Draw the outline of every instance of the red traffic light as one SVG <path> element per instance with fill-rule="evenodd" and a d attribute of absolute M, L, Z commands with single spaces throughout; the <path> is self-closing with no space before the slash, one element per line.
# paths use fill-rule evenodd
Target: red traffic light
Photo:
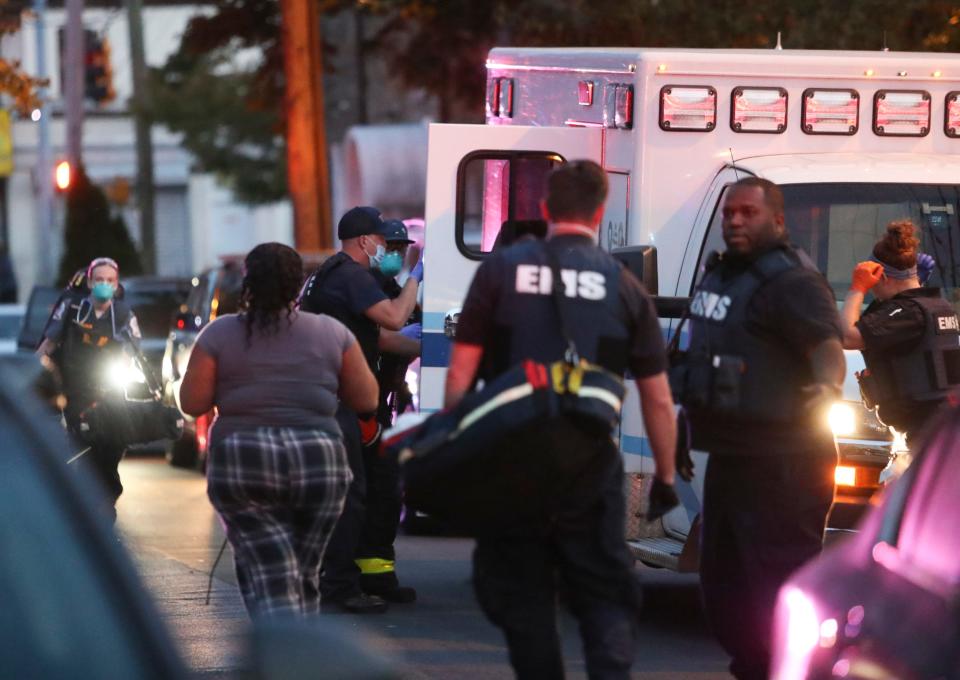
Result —
<path fill-rule="evenodd" d="M 69 161 L 64 160 L 58 163 L 55 168 L 55 183 L 57 188 L 61 191 L 66 191 L 70 186 L 72 179 L 72 169 Z"/>

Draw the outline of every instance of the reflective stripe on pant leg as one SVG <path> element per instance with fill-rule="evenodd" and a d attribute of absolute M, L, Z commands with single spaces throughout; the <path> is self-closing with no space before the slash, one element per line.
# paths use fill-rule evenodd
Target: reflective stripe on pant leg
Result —
<path fill-rule="evenodd" d="M 368 575 L 391 573 L 395 571 L 395 564 L 394 560 L 389 560 L 378 558 L 358 558 L 355 561 L 361 572 L 361 574 Z"/>

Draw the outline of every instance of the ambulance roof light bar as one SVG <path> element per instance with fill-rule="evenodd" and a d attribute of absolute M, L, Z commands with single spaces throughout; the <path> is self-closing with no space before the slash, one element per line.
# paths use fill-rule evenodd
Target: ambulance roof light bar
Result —
<path fill-rule="evenodd" d="M 787 123 L 787 111 L 788 93 L 784 88 L 774 87 L 759 87 L 753 88 L 737 87 L 732 90 L 731 113 L 731 127 L 735 132 L 764 133 L 778 134 L 785 131 Z"/>
<path fill-rule="evenodd" d="M 926 136 L 930 131 L 931 97 L 929 92 L 917 90 L 879 90 L 874 97 L 874 112 L 873 129 L 875 134 L 885 136 L 920 137 Z"/>
<path fill-rule="evenodd" d="M 853 135 L 858 131 L 859 121 L 859 95 L 856 90 L 850 89 L 809 88 L 803 92 L 802 101 L 801 129 L 808 135 Z"/>
<path fill-rule="evenodd" d="M 683 131 L 706 132 L 712 131 L 716 127 L 717 105 L 717 91 L 711 86 L 682 86 L 668 85 L 661 88 L 659 122 L 660 128 L 666 131 Z"/>
<path fill-rule="evenodd" d="M 948 137 L 955 138 L 960 137 L 960 91 L 952 91 L 947 94 L 945 102 L 945 133 Z"/>

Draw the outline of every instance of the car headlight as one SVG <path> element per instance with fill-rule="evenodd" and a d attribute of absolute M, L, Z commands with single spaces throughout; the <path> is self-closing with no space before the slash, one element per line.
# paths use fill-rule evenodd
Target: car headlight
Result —
<path fill-rule="evenodd" d="M 852 401 L 837 401 L 832 404 L 827 415 L 828 423 L 834 436 L 839 437 L 880 441 L 886 441 L 892 438 L 889 428 L 880 422 L 874 410 L 868 409 L 860 402 Z"/>
<path fill-rule="evenodd" d="M 119 389 L 125 388 L 129 385 L 135 383 L 145 383 L 145 377 L 143 373 L 130 358 L 125 357 L 116 359 L 110 362 L 107 367 L 107 378 L 110 385 Z"/>
<path fill-rule="evenodd" d="M 856 430 L 856 416 L 853 408 L 847 402 L 835 402 L 830 408 L 828 415 L 828 420 L 831 430 L 835 436 L 845 436 L 853 434 Z"/>

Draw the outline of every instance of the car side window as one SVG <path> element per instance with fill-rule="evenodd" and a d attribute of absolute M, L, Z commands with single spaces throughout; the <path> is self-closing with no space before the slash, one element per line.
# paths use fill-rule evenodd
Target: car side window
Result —
<path fill-rule="evenodd" d="M 242 274 L 237 268 L 227 267 L 223 271 L 219 281 L 216 293 L 216 297 L 213 302 L 216 308 L 211 310 L 211 314 L 215 317 L 220 315 L 236 313 L 239 309 L 242 285 Z"/>
<path fill-rule="evenodd" d="M 698 285 L 704 274 L 704 265 L 709 254 L 715 251 L 724 251 L 725 245 L 723 240 L 722 227 L 723 218 L 722 213 L 722 206 L 730 186 L 723 189 L 723 191 L 719 197 L 714 209 L 705 237 L 698 261 L 696 273 L 691 291 Z"/>

